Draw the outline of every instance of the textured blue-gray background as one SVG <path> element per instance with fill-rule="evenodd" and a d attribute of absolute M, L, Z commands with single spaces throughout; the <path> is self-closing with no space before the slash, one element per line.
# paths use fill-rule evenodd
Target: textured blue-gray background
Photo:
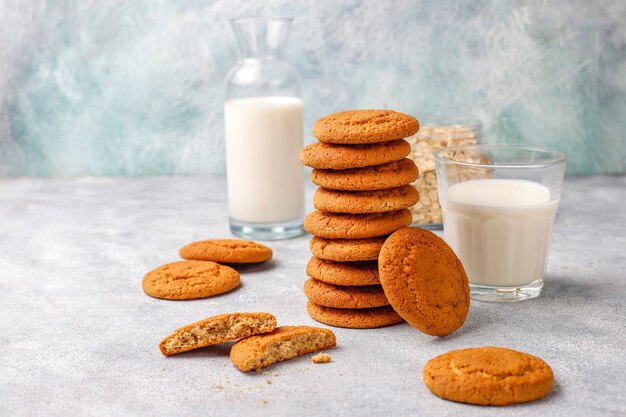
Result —
<path fill-rule="evenodd" d="M 346 108 L 392 108 L 424 118 L 430 114 L 475 114 L 485 125 L 485 141 L 532 144 L 553 147 L 568 154 L 568 173 L 626 172 L 626 4 L 625 0 L 521 1 L 510 0 L 406 1 L 355 0 L 351 1 L 313 0 L 302 1 L 94 0 L 0 0 L 0 175 L 153 175 L 223 173 L 222 80 L 238 57 L 228 18 L 255 15 L 287 15 L 295 18 L 286 54 L 303 76 L 307 132 L 317 117 Z"/>

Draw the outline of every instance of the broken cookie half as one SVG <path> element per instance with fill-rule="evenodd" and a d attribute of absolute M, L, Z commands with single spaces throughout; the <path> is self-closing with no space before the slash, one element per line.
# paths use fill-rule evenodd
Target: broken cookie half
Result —
<path fill-rule="evenodd" d="M 244 372 L 259 369 L 278 362 L 287 360 L 305 354 L 330 348 L 336 346 L 336 339 L 334 333 L 327 329 L 304 326 L 282 326 L 269 333 L 249 337 L 239 341 L 231 348 L 230 358 L 235 366 Z"/>
<path fill-rule="evenodd" d="M 159 346 L 162 353 L 167 356 L 173 355 L 195 349 L 229 341 L 241 339 L 249 336 L 272 332 L 276 327 L 277 322 L 275 317 L 269 313 L 259 312 L 261 313 L 235 313 L 223 314 L 208 318 L 182 327 L 176 330 L 162 341 Z"/>

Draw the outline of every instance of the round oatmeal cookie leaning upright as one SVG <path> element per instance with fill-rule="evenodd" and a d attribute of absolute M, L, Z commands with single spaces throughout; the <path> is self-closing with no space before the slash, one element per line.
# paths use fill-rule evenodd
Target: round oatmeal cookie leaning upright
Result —
<path fill-rule="evenodd" d="M 453 332 L 462 326 L 468 313 L 470 304 L 470 292 L 468 279 L 460 260 L 448 245 L 434 233 L 424 229 L 407 227 L 397 230 L 384 243 L 379 256 L 379 277 L 388 301 L 400 315 L 411 325 L 424 333 L 435 336 L 443 336 Z"/>

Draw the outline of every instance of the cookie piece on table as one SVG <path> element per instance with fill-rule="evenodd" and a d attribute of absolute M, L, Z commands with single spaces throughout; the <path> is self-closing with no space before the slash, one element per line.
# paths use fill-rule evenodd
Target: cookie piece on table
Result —
<path fill-rule="evenodd" d="M 211 261 L 203 261 L 187 260 L 170 263 L 160 266 L 146 274 L 143 280 L 142 286 L 146 294 L 156 298 L 172 300 L 182 300 L 204 298 L 224 293 L 236 288 L 240 283 L 240 278 L 238 272 L 231 268 Z"/>
<path fill-rule="evenodd" d="M 232 239 L 224 239 L 222 240 L 208 240 L 193 242 L 180 249 L 180 256 L 185 259 L 210 261 L 222 263 L 258 263 L 267 261 L 272 258 L 272 249 L 266 246 L 252 241 Z"/>
<path fill-rule="evenodd" d="M 229 313 L 208 318 L 182 327 L 176 330 L 162 341 L 159 346 L 163 355 L 169 356 L 195 349 L 229 341 L 241 339 L 252 335 L 274 331 L 277 323 L 276 318 L 270 313 Z"/>
<path fill-rule="evenodd" d="M 418 169 L 414 162 L 407 158 L 401 160 L 379 165 L 369 167 L 340 170 L 318 169 L 314 169 L 311 173 L 310 177 L 312 182 L 317 185 L 324 188 L 336 190 L 355 191 L 363 191 L 380 190 L 400 187 L 412 183 L 417 179 L 419 174 Z"/>
<path fill-rule="evenodd" d="M 230 359 L 237 368 L 244 372 L 260 369 L 274 363 L 287 360 L 305 354 L 330 348 L 336 346 L 336 338 L 333 332 L 327 329 L 305 326 L 280 326 L 270 333 L 252 336 L 241 340 L 234 345 L 230 352 Z"/>
<path fill-rule="evenodd" d="M 378 266 L 376 261 L 346 262 L 338 262 L 323 260 L 313 256 L 308 262 L 306 271 L 309 276 L 316 279 L 330 284 L 346 286 L 360 286 L 380 284 L 378 276 Z"/>
<path fill-rule="evenodd" d="M 371 110 L 350 110 L 334 113 L 317 120 L 313 128 L 313 133 L 316 138 L 323 142 L 339 144 L 361 144 L 385 142 L 411 136 L 419 130 L 419 122 L 415 117 L 391 110 Z"/>
<path fill-rule="evenodd" d="M 393 325 L 400 323 L 404 321 L 395 311 L 391 306 L 385 306 L 372 308 L 358 309 L 342 309 L 322 306 L 314 303 L 311 301 L 307 301 L 307 311 L 312 318 L 321 323 L 336 327 L 360 329 L 381 327 Z"/>
<path fill-rule="evenodd" d="M 388 142 L 366 145 L 337 145 L 321 142 L 317 142 L 307 146 L 300 152 L 300 159 L 303 164 L 312 168 L 341 170 L 342 169 L 357 168 L 378 165 L 402 159 L 409 155 L 411 148 L 410 144 L 404 140 L 396 140 Z"/>
<path fill-rule="evenodd" d="M 334 261 L 343 262 L 377 260 L 380 251 L 386 239 L 387 236 L 362 239 L 328 239 L 315 236 L 310 241 L 310 250 L 317 258 Z"/>
<path fill-rule="evenodd" d="M 541 359 L 526 353 L 504 348 L 487 346 L 489 347 L 470 348 L 450 351 L 428 361 L 423 370 L 423 381 L 432 393 L 442 398 L 453 401 L 472 404 L 502 406 L 533 401 L 545 397 L 551 390 L 554 383 L 553 373 L 549 365 Z"/>
<path fill-rule="evenodd" d="M 312 362 L 318 364 L 328 363 L 332 362 L 333 358 L 329 355 L 325 353 L 322 352 L 317 354 L 312 357 Z"/>
<path fill-rule="evenodd" d="M 386 213 L 362 214 L 341 214 L 327 213 L 317 210 L 307 216 L 304 221 L 304 226 L 305 230 L 315 236 L 331 239 L 360 239 L 376 237 L 387 235 L 403 227 L 410 225 L 412 221 L 412 216 L 410 210 L 405 209 Z"/>
<path fill-rule="evenodd" d="M 470 303 L 470 292 L 468 280 L 461 262 L 449 246 L 440 238 L 432 232 L 418 228 L 402 228 L 388 237 L 381 250 L 379 257 L 379 277 L 389 302 L 400 315 L 415 328 L 430 335 L 444 336 L 461 327 L 466 318 Z"/>
<path fill-rule="evenodd" d="M 308 299 L 316 304 L 327 307 L 350 309 L 356 309 L 378 307 L 389 305 L 388 301 L 381 286 L 380 285 L 362 286 L 338 286 L 320 281 L 313 278 L 308 278 L 304 284 L 304 292 Z"/>
<path fill-rule="evenodd" d="M 419 193 L 415 187 L 411 185 L 401 186 L 401 187 L 382 190 L 368 191 L 342 191 L 323 188 L 319 188 L 314 192 L 313 201 L 315 208 L 325 212 L 359 214 L 388 212 L 408 208 L 416 204 L 419 200 Z"/>

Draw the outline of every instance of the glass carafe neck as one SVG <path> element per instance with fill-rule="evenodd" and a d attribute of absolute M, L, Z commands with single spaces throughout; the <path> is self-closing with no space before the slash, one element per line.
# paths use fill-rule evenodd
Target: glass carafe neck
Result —
<path fill-rule="evenodd" d="M 292 19 L 279 17 L 254 17 L 252 18 L 239 18 L 231 20 L 231 25 L 236 36 L 239 47 L 240 55 L 240 61 L 262 59 L 282 59 L 284 45 Z"/>

